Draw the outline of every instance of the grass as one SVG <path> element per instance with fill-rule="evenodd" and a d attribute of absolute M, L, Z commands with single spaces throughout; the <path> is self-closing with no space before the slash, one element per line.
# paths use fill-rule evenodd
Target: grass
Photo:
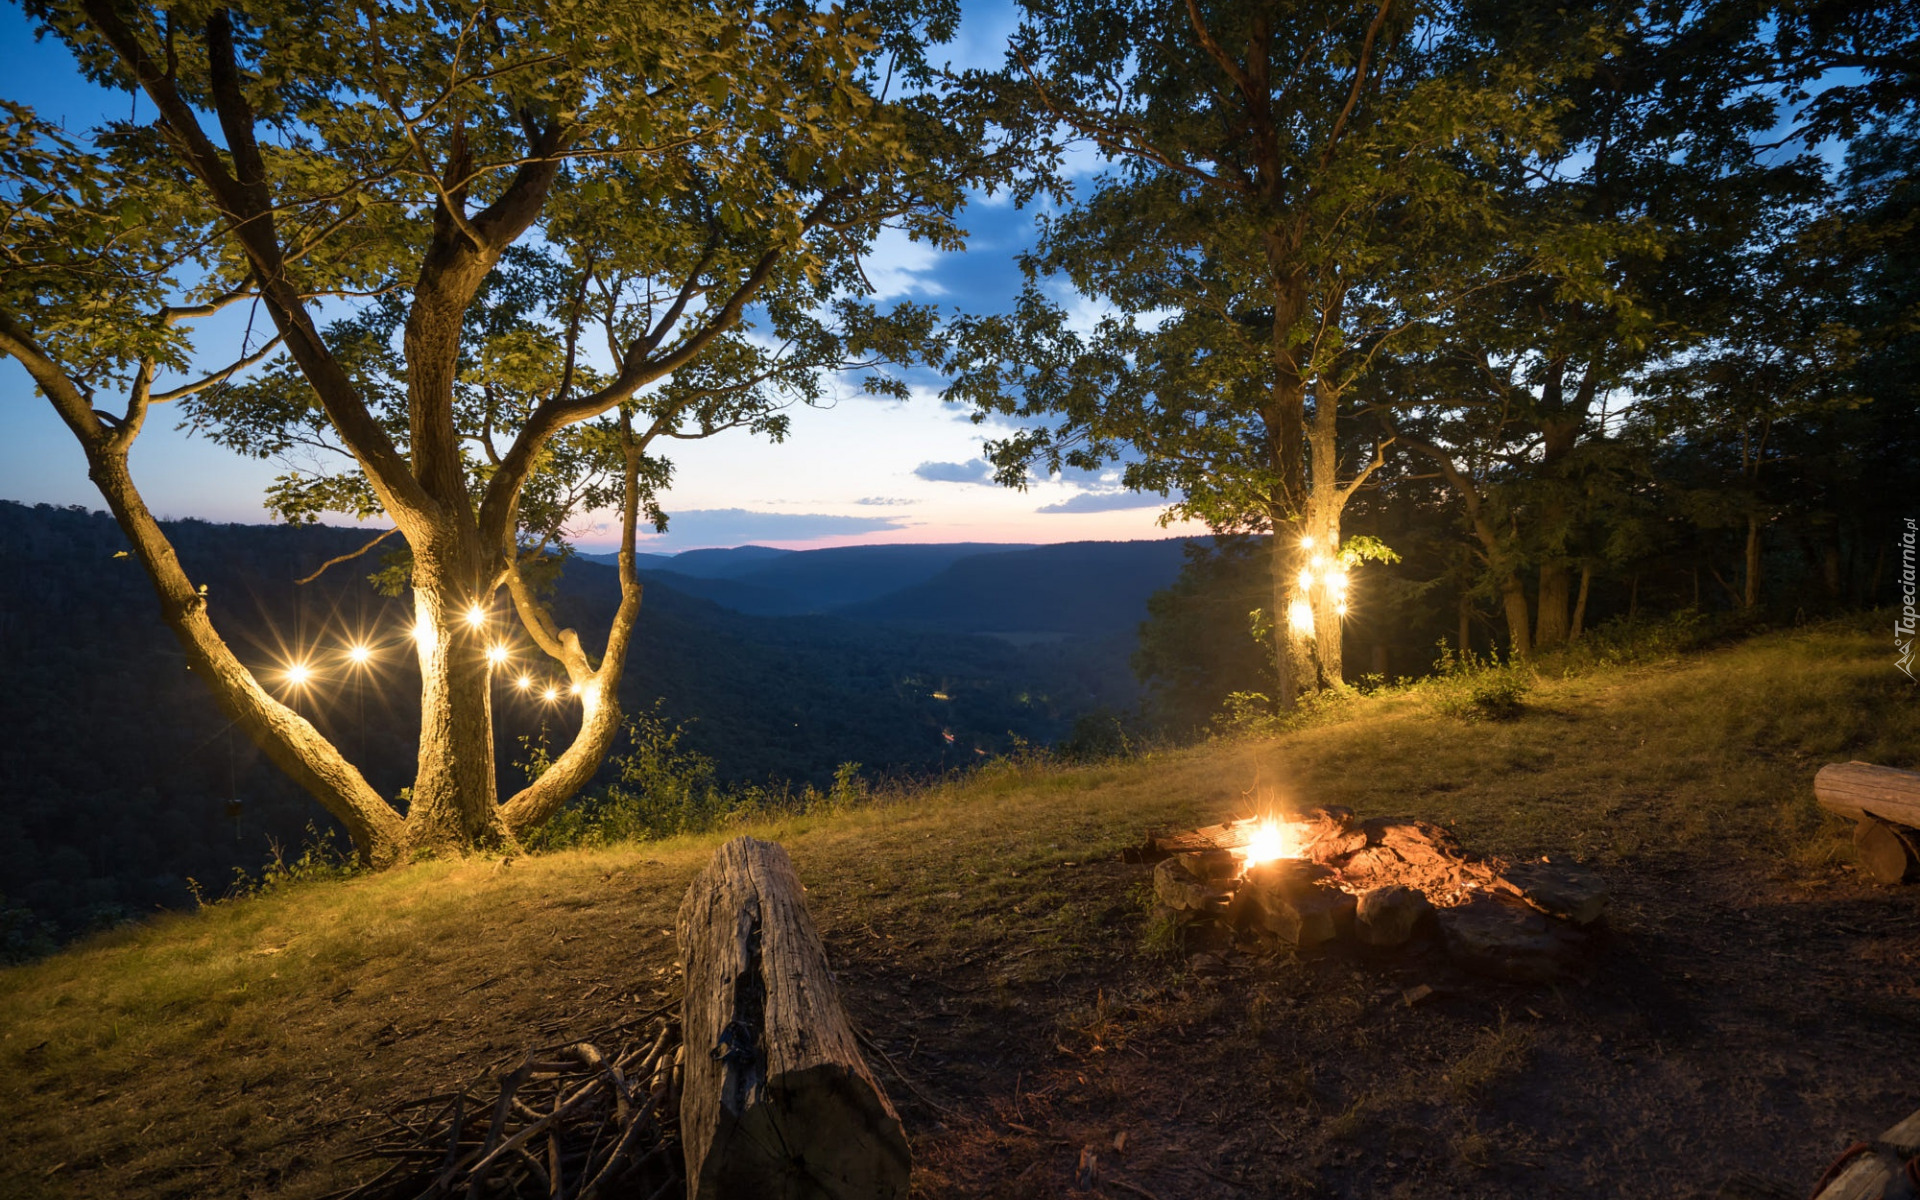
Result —
<path fill-rule="evenodd" d="M 1533 674 L 1513 719 L 1464 724 L 1413 690 L 1358 698 L 1301 731 L 1090 764 L 998 763 L 965 780 L 737 828 L 786 843 L 808 888 L 850 1008 L 939 1109 L 894 1086 L 918 1150 L 917 1195 L 1027 1195 L 1062 1193 L 1077 1147 L 1138 1129 L 1122 1170 L 1163 1198 L 1217 1193 L 1222 1176 L 1274 1194 L 1390 1194 L 1419 1177 L 1433 1194 L 1520 1195 L 1583 1186 L 1583 1170 L 1642 1195 L 1678 1195 L 1732 1161 L 1815 1173 L 1835 1129 L 1872 1133 L 1920 1102 L 1891 1077 L 1862 1083 L 1844 1070 L 1863 1053 L 1920 1062 L 1911 988 L 1920 953 L 1910 898 L 1863 888 L 1845 863 L 1846 827 L 1815 807 L 1808 782 L 1820 763 L 1855 758 L 1920 767 L 1920 709 L 1877 628 L 1858 621 L 1777 633 L 1697 654 Z M 341 881 L 284 884 L 267 894 L 121 930 L 0 975 L 0 1138 L 17 1196 L 320 1194 L 361 1177 L 332 1163 L 355 1129 L 338 1121 L 473 1076 L 519 1051 L 668 1000 L 674 911 L 687 881 L 728 831 L 507 859 L 435 862 Z M 1584 861 L 1614 881 L 1618 948 L 1589 987 L 1560 994 L 1454 985 L 1421 1010 L 1398 1005 L 1399 992 L 1442 968 L 1330 958 L 1237 961 L 1227 981 L 1196 980 L 1137 900 L 1145 870 L 1115 861 L 1147 824 L 1208 822 L 1246 810 L 1256 782 L 1289 798 L 1448 821 L 1481 852 Z M 1356 1157 L 1354 1143 L 1420 1146 L 1424 1137 L 1450 1154 Z"/>

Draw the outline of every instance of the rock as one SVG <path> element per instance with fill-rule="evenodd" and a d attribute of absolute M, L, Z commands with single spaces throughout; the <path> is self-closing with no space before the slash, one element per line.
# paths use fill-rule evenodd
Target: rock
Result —
<path fill-rule="evenodd" d="M 1189 874 L 1204 881 L 1218 883 L 1234 880 L 1240 874 L 1242 861 L 1239 855 L 1229 850 L 1216 849 L 1185 853 L 1176 856 Z"/>
<path fill-rule="evenodd" d="M 1354 925 L 1356 938 L 1365 945 L 1384 948 L 1398 947 L 1411 939 L 1418 924 L 1433 909 L 1423 893 L 1413 888 L 1397 885 L 1389 885 L 1361 893 L 1357 899 Z"/>
<path fill-rule="evenodd" d="M 1500 882 L 1535 908 L 1551 916 L 1563 918 L 1582 926 L 1591 925 L 1604 914 L 1609 898 L 1607 885 L 1597 875 L 1542 862 L 1513 865 L 1503 873 Z"/>
<path fill-rule="evenodd" d="M 1229 891 L 1198 875 L 1188 866 L 1184 855 L 1163 860 L 1155 867 L 1154 878 L 1155 894 L 1169 908 L 1179 912 L 1208 913 L 1224 910 L 1230 897 Z"/>
<path fill-rule="evenodd" d="M 1332 874 L 1326 868 L 1299 860 L 1282 860 L 1251 868 L 1236 897 L 1235 906 L 1240 923 L 1261 929 L 1300 949 L 1308 949 L 1336 939 L 1351 927 L 1356 903 L 1353 896 L 1325 882 Z"/>
<path fill-rule="evenodd" d="M 1465 969 L 1507 981 L 1527 983 L 1547 982 L 1564 977 L 1581 964 L 1586 937 L 1564 921 L 1545 916 L 1518 899 L 1502 893 L 1483 893 L 1467 904 L 1438 910 L 1439 923 L 1449 955 Z"/>
<path fill-rule="evenodd" d="M 1403 1002 L 1409 1007 L 1414 1007 L 1434 996 L 1437 990 L 1426 984 L 1421 984 L 1409 989 L 1402 993 Z"/>
<path fill-rule="evenodd" d="M 1189 968 L 1194 975 L 1201 977 L 1219 977 L 1228 973 L 1228 965 L 1223 957 L 1210 953 L 1200 953 L 1192 956 L 1189 962 Z"/>

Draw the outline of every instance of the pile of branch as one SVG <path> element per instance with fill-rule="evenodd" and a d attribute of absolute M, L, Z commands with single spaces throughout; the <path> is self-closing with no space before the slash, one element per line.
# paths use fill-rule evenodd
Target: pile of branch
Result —
<path fill-rule="evenodd" d="M 345 1161 L 392 1159 L 381 1175 L 326 1200 L 425 1200 L 436 1197 L 567 1197 L 578 1200 L 617 1195 L 657 1200 L 683 1189 L 677 1115 L 685 1060 L 679 1025 L 662 1011 L 575 1040 L 531 1050 L 516 1068 L 497 1077 L 494 1088 L 435 1094 L 398 1105 Z"/>

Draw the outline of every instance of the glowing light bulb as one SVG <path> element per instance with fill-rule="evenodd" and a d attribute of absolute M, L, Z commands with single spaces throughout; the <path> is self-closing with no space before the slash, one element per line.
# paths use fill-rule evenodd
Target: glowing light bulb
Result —
<path fill-rule="evenodd" d="M 1314 577 L 1310 568 L 1302 568 L 1297 578 L 1298 587 L 1302 592 L 1311 590 L 1314 582 Z"/>
<path fill-rule="evenodd" d="M 543 700 L 550 703 L 556 701 L 559 695 L 558 690 L 550 686 L 542 693 Z"/>
<path fill-rule="evenodd" d="M 529 676 L 523 674 L 516 679 L 516 687 L 522 691 L 526 691 L 531 688 L 532 682 Z"/>
<path fill-rule="evenodd" d="M 287 682 L 295 687 L 304 686 L 311 679 L 311 670 L 305 662 L 295 662 L 287 667 L 285 674 Z"/>
<path fill-rule="evenodd" d="M 353 664 L 363 665 L 370 661 L 372 654 L 370 648 L 363 644 L 353 644 L 348 651 L 348 657 Z"/>
<path fill-rule="evenodd" d="M 1314 554 L 1310 562 L 1311 570 L 1317 572 L 1323 570 L 1327 564 L 1327 557 L 1321 554 Z"/>
<path fill-rule="evenodd" d="M 509 653 L 506 646 L 496 644 L 488 649 L 487 656 L 488 662 L 493 665 L 500 665 L 506 661 Z"/>
<path fill-rule="evenodd" d="M 1314 629 L 1314 619 L 1312 607 L 1304 599 L 1296 599 L 1289 606 L 1287 612 L 1288 623 L 1294 633 L 1301 636 L 1310 635 Z"/>
<path fill-rule="evenodd" d="M 1306 535 L 1301 538 L 1300 543 L 1301 549 L 1310 550 L 1314 547 L 1315 541 L 1314 537 L 1310 535 Z"/>
<path fill-rule="evenodd" d="M 1337 594 L 1345 593 L 1346 585 L 1346 579 L 1344 571 L 1334 570 L 1329 570 L 1323 578 L 1324 586 L 1329 592 Z"/>
<path fill-rule="evenodd" d="M 582 684 L 575 682 L 569 685 L 568 691 L 569 695 L 578 696 L 582 693 Z"/>
<path fill-rule="evenodd" d="M 1343 619 L 1347 614 L 1348 610 L 1348 604 L 1343 600 L 1336 604 L 1336 614 Z"/>
<path fill-rule="evenodd" d="M 486 611 L 477 603 L 470 606 L 466 614 L 466 619 L 469 626 L 477 628 L 484 624 L 487 618 Z"/>

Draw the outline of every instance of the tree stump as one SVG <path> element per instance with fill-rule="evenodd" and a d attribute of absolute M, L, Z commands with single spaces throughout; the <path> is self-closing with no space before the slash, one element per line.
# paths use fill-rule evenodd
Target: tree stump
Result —
<path fill-rule="evenodd" d="M 742 836 L 721 847 L 688 890 L 679 911 L 677 931 L 685 968 L 684 1036 L 687 1049 L 680 1118 L 691 1200 L 904 1200 L 908 1193 L 909 1150 L 898 1115 L 865 1064 L 837 996 L 823 946 L 806 908 L 803 891 L 786 852 L 776 844 Z"/>
<path fill-rule="evenodd" d="M 1920 874 L 1920 831 L 1906 830 L 1870 816 L 1864 816 L 1856 823 L 1852 838 L 1860 868 L 1877 882 L 1890 885 L 1901 883 Z"/>

